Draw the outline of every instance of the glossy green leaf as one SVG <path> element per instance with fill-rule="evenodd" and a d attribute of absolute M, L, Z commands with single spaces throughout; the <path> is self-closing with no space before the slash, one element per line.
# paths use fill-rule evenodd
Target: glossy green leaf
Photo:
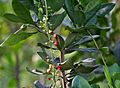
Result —
<path fill-rule="evenodd" d="M 97 16 L 105 16 L 107 14 L 112 10 L 115 5 L 116 4 L 110 3 L 106 3 L 104 4 L 99 4 L 89 11 L 85 13 L 86 15 L 86 20 L 85 24 L 87 25 L 94 24 L 97 22 Z"/>
<path fill-rule="evenodd" d="M 113 79 L 116 80 L 120 80 L 120 72 L 114 72 L 113 75 Z"/>
<path fill-rule="evenodd" d="M 120 88 L 120 80 L 115 80 L 115 86 L 116 88 Z"/>
<path fill-rule="evenodd" d="M 91 10 L 85 13 L 86 17 L 86 20 L 85 25 L 88 25 L 95 24 L 97 20 L 97 16 L 96 15 L 97 13 L 100 9 L 101 4 L 100 4 L 96 6 Z"/>
<path fill-rule="evenodd" d="M 65 42 L 63 38 L 59 35 L 57 35 L 58 47 L 56 47 L 60 50 L 63 50 Z"/>
<path fill-rule="evenodd" d="M 97 53 L 97 49 L 95 48 L 72 48 L 67 50 L 67 51 L 72 52 L 70 51 L 75 51 L 87 53 L 94 53 L 92 52 Z"/>
<path fill-rule="evenodd" d="M 24 8 L 26 7 L 17 0 L 13 0 L 12 2 L 12 6 L 14 11 L 19 18 L 25 21 L 25 23 L 34 24 L 34 23 L 31 17 L 29 10 L 26 8 Z"/>
<path fill-rule="evenodd" d="M 82 38 L 77 39 L 77 41 L 75 43 L 71 44 L 72 45 L 68 47 L 70 48 L 74 48 L 75 46 L 79 46 L 81 44 L 87 43 L 92 41 L 93 39 L 92 40 L 91 36 L 83 36 Z M 95 39 L 99 38 L 99 35 L 92 35 L 93 38 Z"/>
<path fill-rule="evenodd" d="M 35 7 L 34 0 L 17 0 L 21 2 L 19 3 L 21 3 L 28 9 L 36 12 L 37 14 L 37 8 Z"/>
<path fill-rule="evenodd" d="M 21 32 L 20 33 L 12 34 L 7 38 L 6 39 L 0 46 L 11 46 L 16 44 L 26 39 L 34 34 L 36 34 L 36 31 L 35 33 L 31 33 Z"/>
<path fill-rule="evenodd" d="M 82 23 L 83 25 L 86 19 L 85 14 L 81 11 L 78 9 L 76 10 L 74 10 L 74 15 L 73 13 L 74 17 L 74 19 L 73 17 L 75 24 L 76 24 L 80 27 L 81 27 Z"/>
<path fill-rule="evenodd" d="M 110 11 L 114 8 L 115 4 L 113 3 L 104 3 L 106 4 L 102 4 L 99 11 L 98 11 L 97 15 L 100 16 L 105 16 L 107 13 L 108 15 Z"/>
<path fill-rule="evenodd" d="M 75 25 L 78 25 L 80 27 L 83 23 L 84 25 L 85 17 L 86 19 L 84 12 L 83 14 L 83 10 L 82 12 L 77 6 L 75 9 L 75 5 L 74 0 L 65 0 L 65 9 L 68 15 L 72 21 L 75 27 Z"/>
<path fill-rule="evenodd" d="M 87 82 L 87 80 L 82 77 L 77 75 L 77 77 L 76 75 L 72 81 L 72 85 L 71 88 L 91 88 L 90 84 Z"/>
<path fill-rule="evenodd" d="M 91 10 L 96 6 L 101 3 L 99 2 L 102 0 L 96 0 L 98 1 L 94 0 L 93 0 L 89 1 L 90 2 L 86 5 L 85 9 L 85 12 L 87 12 Z"/>
<path fill-rule="evenodd" d="M 91 29 L 97 30 L 108 31 L 112 28 L 110 27 L 102 27 L 95 25 L 89 25 L 85 27 L 85 28 L 90 30 Z"/>
<path fill-rule="evenodd" d="M 94 77 L 90 80 L 89 81 L 90 84 L 94 84 L 104 80 L 105 78 L 104 74 L 99 75 L 97 76 L 98 75 L 94 75 Z"/>
<path fill-rule="evenodd" d="M 116 63 L 114 64 L 113 65 L 109 67 L 109 70 L 112 77 L 115 72 L 120 72 L 120 66 Z"/>
<path fill-rule="evenodd" d="M 103 82 L 99 82 L 97 83 L 99 86 L 99 88 L 112 88 L 114 87 L 109 87 L 107 83 Z"/>
<path fill-rule="evenodd" d="M 78 34 L 76 33 L 70 33 L 67 37 L 65 41 L 65 47 L 67 47 L 72 44 L 75 39 L 76 38 Z"/>
<path fill-rule="evenodd" d="M 51 58 L 48 54 L 43 46 L 40 46 L 42 50 L 41 52 L 37 52 L 37 53 L 41 58 L 42 61 L 44 61 L 44 63 L 48 64 L 52 62 L 48 62 L 47 59 L 50 60 Z"/>
<path fill-rule="evenodd" d="M 90 2 L 91 1 L 93 0 L 78 0 L 84 8 L 85 6 L 86 8 L 86 4 L 87 6 Z"/>
<path fill-rule="evenodd" d="M 4 17 L 9 20 L 13 22 L 19 22 L 17 23 L 21 22 L 19 23 L 23 22 L 21 23 L 27 23 L 25 21 L 21 19 L 17 16 L 13 14 L 7 13 L 8 14 L 4 14 Z"/>
<path fill-rule="evenodd" d="M 46 61 L 46 57 L 48 56 L 46 52 L 37 52 L 40 57 L 45 61 Z"/>
<path fill-rule="evenodd" d="M 74 21 L 74 14 L 73 16 L 74 12 L 74 8 L 75 4 L 74 5 L 74 0 L 65 0 L 65 9 L 68 15 L 72 21 L 73 23 Z"/>
<path fill-rule="evenodd" d="M 51 25 L 50 24 L 50 29 L 53 30 L 55 30 L 62 22 L 66 15 L 66 13 L 64 11 L 63 13 L 54 15 L 50 17 L 49 21 Z"/>
<path fill-rule="evenodd" d="M 79 60 L 80 60 L 79 56 L 82 55 L 78 52 L 77 51 L 73 52 L 69 54 L 65 55 L 65 57 L 67 60 L 62 63 L 61 64 L 61 70 L 68 70 L 72 68 L 74 63 L 78 61 Z"/>
<path fill-rule="evenodd" d="M 43 47 L 47 49 L 50 49 L 51 47 L 41 43 L 36 44 L 41 47 Z M 57 50 L 57 48 L 52 48 L 53 50 Z"/>
<path fill-rule="evenodd" d="M 99 88 L 99 85 L 95 84 L 91 85 L 91 88 Z"/>
<path fill-rule="evenodd" d="M 52 12 L 57 12 L 59 9 L 60 11 L 60 9 L 63 5 L 64 4 L 64 0 L 47 0 L 47 3 L 50 10 L 52 10 Z"/>
<path fill-rule="evenodd" d="M 78 63 L 78 66 L 74 68 L 74 70 L 73 74 L 76 74 L 81 72 L 82 73 L 90 73 L 100 65 L 92 65 L 94 66 L 90 65 L 89 66 L 89 62 L 86 66 L 86 62 L 84 65 L 84 63 L 80 63 L 79 65 Z"/>
<path fill-rule="evenodd" d="M 52 75 L 50 74 L 49 74 L 45 72 L 41 71 L 37 69 L 32 69 L 28 67 L 26 67 L 27 71 L 33 74 L 38 75 Z"/>

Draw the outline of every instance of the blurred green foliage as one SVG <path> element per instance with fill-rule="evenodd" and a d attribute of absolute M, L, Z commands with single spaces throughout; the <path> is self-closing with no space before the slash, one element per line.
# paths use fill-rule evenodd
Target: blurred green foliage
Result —
<path fill-rule="evenodd" d="M 43 64 L 41 60 L 40 62 L 40 58 L 37 54 L 37 51 L 40 49 L 37 49 L 36 44 L 37 41 L 40 41 L 39 38 L 39 37 L 43 35 L 33 35 L 25 41 L 23 41 L 20 43 L 14 46 L 10 47 L 0 47 L 0 88 L 16 88 L 16 58 L 20 59 L 19 60 L 19 67 L 20 65 L 19 72 L 19 76 L 20 84 L 21 88 L 24 87 L 29 87 L 27 88 L 33 87 L 33 84 L 32 84 L 38 77 L 36 76 L 32 76 L 32 74 L 28 72 L 27 73 L 26 67 L 30 67 L 28 66 L 35 67 L 44 68 L 46 65 Z M 11 1 L 13 0 L 0 0 L 0 43 L 1 43 L 12 33 L 13 33 L 18 30 L 21 25 L 22 24 L 16 24 L 9 21 L 5 19 L 3 15 L 6 13 L 11 12 L 9 13 L 13 12 L 12 6 L 11 5 Z M 45 77 L 41 77 L 39 78 L 43 79 L 43 82 L 45 82 L 44 79 L 43 78 Z M 32 29 L 28 28 L 30 31 L 34 31 Z M 41 39 L 41 41 L 45 41 L 44 39 Z"/>
<path fill-rule="evenodd" d="M 39 38 L 44 36 L 42 34 L 38 34 L 30 37 L 25 41 L 23 41 L 18 44 L 14 46 L 8 47 L 4 47 L 0 48 L 0 88 L 16 88 L 16 61 L 18 57 L 19 59 L 19 64 L 20 68 L 19 73 L 20 86 L 23 87 L 33 87 L 33 84 L 32 84 L 37 78 L 38 80 L 38 76 L 35 76 L 31 74 L 26 71 L 26 67 L 28 67 L 43 68 L 45 71 L 47 67 L 47 66 L 40 58 L 37 54 L 38 50 L 39 52 L 39 47 L 35 47 L 38 42 L 45 42 L 46 40 L 46 38 Z M 113 22 L 109 24 L 111 26 L 112 23 L 112 32 L 111 32 L 107 35 L 110 36 L 109 39 L 108 43 L 110 43 L 111 51 L 114 54 L 112 55 L 110 54 L 105 54 L 106 60 L 108 65 L 110 65 L 114 63 L 114 59 L 116 58 L 118 62 L 120 57 L 116 52 L 120 53 L 120 51 L 118 48 L 120 43 L 115 43 L 119 41 L 120 41 L 120 18 L 120 1 L 118 0 L 118 3 L 117 1 L 116 6 L 112 14 L 111 15 L 112 18 L 107 21 Z M 19 24 L 12 23 L 4 18 L 3 16 L 5 13 L 12 12 L 14 13 L 12 9 L 11 2 L 13 0 L 1 0 L 0 3 L 0 43 L 1 43 L 12 33 L 13 33 L 19 29 L 19 28 L 22 24 L 19 23 Z M 77 53 L 71 54 L 67 56 L 66 54 L 66 58 L 73 56 L 73 58 L 79 58 L 80 56 L 85 58 L 89 56 L 95 56 L 93 55 L 89 55 L 88 53 L 83 55 L 83 53 Z M 115 63 L 110 69 L 112 75 L 114 71 L 114 75 L 111 76 L 115 79 L 116 79 L 116 75 L 120 74 L 116 71 L 120 68 Z M 61 25 L 59 29 L 60 29 L 60 33 L 65 37 L 69 34 L 69 31 L 66 31 L 66 27 L 64 26 L 69 22 L 66 22 L 65 25 Z M 102 40 L 105 40 L 103 36 L 102 39 L 97 42 L 101 45 L 99 46 L 108 45 L 104 43 L 107 42 Z M 97 83 L 102 87 L 100 88 L 107 88 L 106 83 L 103 87 L 103 83 L 101 82 Z M 40 79 L 44 82 L 42 83 L 46 83 L 45 76 L 41 76 Z M 102 26 L 107 25 L 108 25 L 107 22 L 103 22 L 100 20 L 99 20 Z M 34 32 L 34 28 L 32 29 L 28 27 L 28 28 L 24 30 L 29 31 L 30 31 Z M 117 80 L 115 81 L 115 85 L 119 85 L 119 78 L 117 82 Z M 101 35 L 105 35 L 105 33 L 101 31 Z M 99 59 L 98 58 L 98 63 L 101 62 L 101 63 L 103 62 Z M 55 55 L 58 56 L 58 52 L 55 52 Z M 92 10 L 88 7 L 84 9 Z M 89 46 L 93 45 L 93 43 L 91 43 L 87 46 Z M 60 8 L 55 8 L 53 7 L 54 11 L 55 10 Z M 116 70 L 111 70 L 116 68 L 118 67 L 118 69 Z M 78 14 L 82 16 L 82 12 Z M 78 19 L 76 23 L 80 23 Z M 103 2 L 108 1 L 106 0 L 102 0 Z M 56 25 L 52 26 L 55 27 L 52 29 L 56 28 Z M 52 16 L 54 17 L 50 19 L 52 19 L 57 16 Z M 107 51 L 102 50 L 106 53 Z M 57 32 L 58 32 L 58 30 L 54 30 Z M 107 18 L 103 18 L 101 19 L 105 19 Z M 58 25 L 61 23 L 57 23 Z M 76 17 L 75 19 L 77 19 Z M 95 88 L 97 88 L 96 86 Z M 50 4 L 51 6 L 51 3 Z M 64 13 L 63 14 L 64 16 Z M 80 24 L 81 26 L 81 23 Z"/>

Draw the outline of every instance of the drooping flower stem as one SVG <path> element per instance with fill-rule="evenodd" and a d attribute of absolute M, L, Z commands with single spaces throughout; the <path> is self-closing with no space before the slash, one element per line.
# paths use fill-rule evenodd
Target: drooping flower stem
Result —
<path fill-rule="evenodd" d="M 91 37 L 96 47 L 99 52 L 102 59 L 104 65 L 103 66 L 104 72 L 106 79 L 108 82 L 109 87 L 112 88 L 113 88 L 112 83 L 112 82 L 108 69 L 107 65 L 105 61 L 105 58 L 100 50 L 100 49 L 97 43 L 93 37 L 92 36 L 91 32 L 88 30 L 86 30 L 87 32 Z"/>
<path fill-rule="evenodd" d="M 47 2 L 48 1 L 44 0 L 45 2 L 45 9 L 46 13 L 45 18 L 45 30 L 47 33 L 48 38 L 51 51 L 51 56 L 53 59 L 54 62 L 54 54 L 52 53 L 54 53 L 52 49 L 52 46 L 51 37 L 49 33 L 48 24 L 48 12 L 47 7 L 48 9 Z M 55 88 L 56 84 L 55 75 L 55 68 L 54 66 L 53 71 L 54 71 L 53 78 L 54 83 L 53 88 Z"/>
<path fill-rule="evenodd" d="M 62 81 L 62 86 L 63 88 L 67 88 L 66 86 L 66 82 L 65 78 L 66 80 L 65 75 L 65 71 L 62 71 L 61 74 L 63 78 Z M 61 62 L 64 62 L 64 50 L 62 50 L 61 53 Z"/>

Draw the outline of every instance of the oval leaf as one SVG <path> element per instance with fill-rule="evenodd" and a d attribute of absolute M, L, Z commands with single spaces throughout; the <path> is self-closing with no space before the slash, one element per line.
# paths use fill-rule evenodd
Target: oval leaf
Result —
<path fill-rule="evenodd" d="M 77 77 L 76 75 L 72 81 L 72 88 L 91 88 L 91 87 L 87 81 L 88 80 L 86 80 L 82 77 L 77 75 Z"/>
<path fill-rule="evenodd" d="M 34 23 L 31 17 L 29 10 L 26 8 L 24 8 L 26 7 L 17 0 L 13 0 L 12 2 L 12 6 L 14 10 L 14 11 L 19 18 L 25 21 L 25 23 L 34 24 Z"/>

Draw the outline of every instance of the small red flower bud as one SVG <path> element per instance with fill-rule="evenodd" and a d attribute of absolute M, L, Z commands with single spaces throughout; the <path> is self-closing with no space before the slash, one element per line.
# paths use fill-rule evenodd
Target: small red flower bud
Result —
<path fill-rule="evenodd" d="M 50 78 L 47 79 L 50 80 Z"/>
<path fill-rule="evenodd" d="M 55 34 L 53 34 L 53 36 L 56 40 L 57 35 Z"/>
<path fill-rule="evenodd" d="M 55 41 L 54 44 L 57 48 L 58 45 L 58 41 Z"/>
<path fill-rule="evenodd" d="M 61 70 L 60 64 L 58 67 L 57 65 L 57 70 Z"/>

